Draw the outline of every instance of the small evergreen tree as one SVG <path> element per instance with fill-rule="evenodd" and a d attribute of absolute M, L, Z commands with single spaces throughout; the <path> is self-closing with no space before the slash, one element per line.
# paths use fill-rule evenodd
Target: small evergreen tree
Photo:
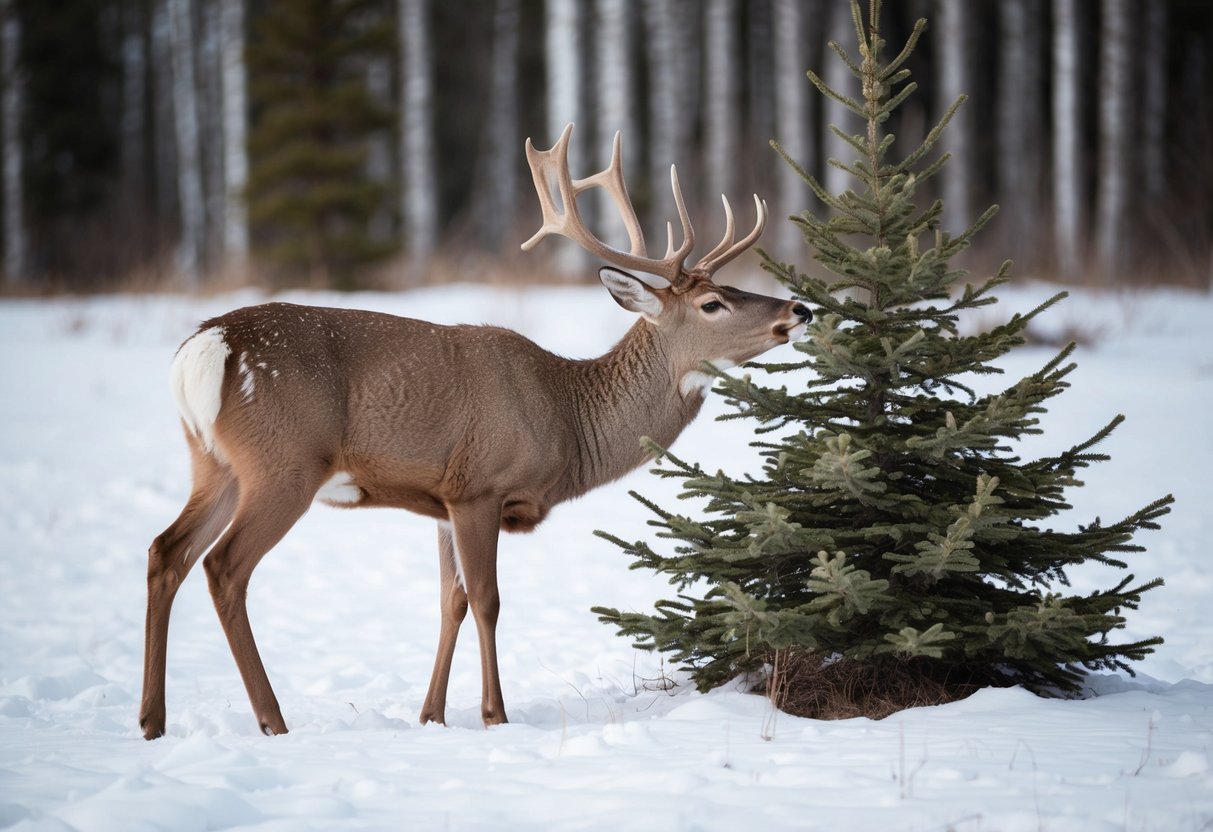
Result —
<path fill-rule="evenodd" d="M 387 256 L 393 247 L 368 236 L 369 217 L 388 199 L 387 185 L 372 180 L 365 169 L 369 138 L 374 132 L 391 129 L 392 113 L 373 99 L 366 83 L 365 61 L 372 55 L 390 55 L 394 39 L 389 7 L 381 0 L 282 0 L 267 7 L 253 23 L 253 35 L 247 45 L 253 118 L 249 137 L 250 167 L 248 198 L 255 253 L 294 274 L 304 273 L 314 284 L 353 288 L 358 269 Z"/>
<path fill-rule="evenodd" d="M 993 208 L 954 238 L 940 231 L 941 202 L 918 208 L 917 192 L 947 159 L 925 160 L 962 98 L 956 102 L 916 150 L 897 162 L 888 159 L 894 137 L 883 130 L 889 115 L 916 89 L 903 66 L 926 23 L 920 19 L 899 56 L 882 63 L 878 0 L 872 0 L 866 28 L 857 0 L 851 2 L 860 51 L 857 63 L 835 42 L 830 46 L 862 81 L 862 101 L 846 97 L 809 72 L 813 85 L 866 120 L 866 136 L 835 131 L 859 156 L 852 163 L 830 162 L 853 176 L 856 188 L 832 195 L 792 160 L 787 159 L 833 215 L 823 220 L 808 212 L 792 218 L 833 280 L 818 279 L 764 256 L 764 267 L 797 295 L 820 308 L 794 363 L 756 365 L 787 378 L 791 389 L 721 376 L 721 389 L 736 411 L 725 417 L 757 419 L 764 474 L 740 479 L 706 470 L 653 447 L 665 462 L 655 473 L 684 479 L 682 496 L 706 498 L 706 517 L 679 516 L 635 495 L 657 514 L 658 537 L 678 541 L 673 554 L 604 534 L 643 566 L 667 575 L 680 592 L 677 600 L 658 601 L 653 615 L 598 607 L 595 612 L 642 648 L 664 650 L 689 668 L 699 688 L 711 688 L 743 672 L 767 670 L 766 684 L 782 707 L 811 715 L 866 713 L 876 716 L 922 701 L 927 683 L 934 702 L 962 695 L 976 684 L 1021 683 L 1036 691 L 1075 692 L 1085 669 L 1120 668 L 1150 652 L 1160 638 L 1118 644 L 1110 638 L 1143 593 L 1162 580 L 1135 583 L 1131 574 L 1105 592 L 1066 594 L 1068 567 L 1092 561 L 1123 568 L 1113 554 L 1142 551 L 1130 538 L 1169 510 L 1169 495 L 1116 523 L 1093 522 L 1069 532 L 1040 526 L 1065 508 L 1064 488 L 1080 486 L 1078 471 L 1107 457 L 1091 450 L 1122 421 L 1117 417 L 1088 440 L 1056 456 L 1026 461 L 1015 454 L 1015 440 L 1037 432 L 1046 402 L 1066 389 L 1073 343 L 1033 374 L 995 394 L 980 395 L 970 386 L 975 376 L 1001 372 L 993 362 L 1023 342 L 1029 322 L 1065 295 L 980 334 L 961 334 L 959 315 L 996 302 L 991 291 L 1008 280 L 1009 262 L 981 285 L 958 285 L 965 273 L 947 265 L 994 214 Z"/>

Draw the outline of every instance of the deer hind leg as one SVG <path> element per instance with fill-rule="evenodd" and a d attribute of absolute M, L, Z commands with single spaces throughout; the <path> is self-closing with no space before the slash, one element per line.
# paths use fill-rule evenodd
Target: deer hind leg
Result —
<path fill-rule="evenodd" d="M 500 605 L 497 577 L 497 548 L 501 517 L 501 504 L 493 499 L 449 506 L 455 545 L 463 575 L 464 588 L 469 606 L 476 624 L 480 650 L 482 677 L 482 720 L 486 726 L 507 722 L 501 688 L 496 649 L 496 629 Z"/>
<path fill-rule="evenodd" d="M 238 488 L 231 470 L 194 446 L 194 472 L 192 493 L 178 518 L 152 542 L 148 556 L 148 599 L 146 616 L 143 690 L 139 721 L 145 738 L 150 740 L 163 735 L 166 726 L 165 681 L 167 654 L 167 638 L 171 609 L 177 590 L 196 561 L 216 540 L 231 520 L 237 500 Z"/>
<path fill-rule="evenodd" d="M 234 519 L 230 527 L 203 562 L 215 607 L 242 678 L 260 728 L 266 735 L 285 734 L 287 729 L 255 643 L 246 608 L 247 589 L 252 573 L 262 558 L 286 533 L 307 510 L 323 479 L 323 472 L 301 472 L 293 469 L 289 475 L 273 478 L 263 477 L 244 485 Z"/>
<path fill-rule="evenodd" d="M 420 715 L 420 723 L 436 722 L 445 725 L 445 705 L 452 660 L 459 630 L 468 610 L 468 599 L 456 559 L 452 528 L 449 523 L 440 522 L 438 528 L 441 618 L 440 634 L 431 681 Z"/>

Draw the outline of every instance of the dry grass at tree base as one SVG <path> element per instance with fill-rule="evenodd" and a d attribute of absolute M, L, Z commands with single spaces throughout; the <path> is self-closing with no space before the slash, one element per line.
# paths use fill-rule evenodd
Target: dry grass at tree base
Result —
<path fill-rule="evenodd" d="M 861 717 L 880 719 L 909 708 L 944 704 L 966 698 L 985 686 L 1005 686 L 1005 681 L 975 671 L 917 659 L 880 658 L 863 661 L 793 650 L 774 651 L 763 692 L 779 710 L 797 716 L 827 720 Z"/>

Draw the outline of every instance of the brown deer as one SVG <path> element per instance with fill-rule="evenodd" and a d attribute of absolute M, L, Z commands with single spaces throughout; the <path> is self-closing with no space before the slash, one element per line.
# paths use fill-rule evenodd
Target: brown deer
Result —
<path fill-rule="evenodd" d="M 695 241 L 674 169 L 672 185 L 684 241 L 674 250 L 672 225 L 665 258 L 650 259 L 624 183 L 617 136 L 609 168 L 585 179 L 572 180 L 568 170 L 569 125 L 549 152 L 525 146 L 543 212 L 543 227 L 522 249 L 553 233 L 566 236 L 609 263 L 641 274 L 603 267 L 599 276 L 617 303 L 641 316 L 613 349 L 595 360 L 569 360 L 552 354 L 516 332 L 491 326 L 445 326 L 372 312 L 271 303 L 236 310 L 203 323 L 179 349 L 171 366 L 171 384 L 192 456 L 193 490 L 179 517 L 152 542 L 149 552 L 144 682 L 140 723 L 146 739 L 164 734 L 167 631 L 173 596 L 202 554 L 210 592 L 263 733 L 283 734 L 288 730 L 256 647 L 246 611 L 247 584 L 256 565 L 317 499 L 340 506 L 386 506 L 404 508 L 437 519 L 441 580 L 441 627 L 433 673 L 419 719 L 444 723 L 447 683 L 458 630 L 470 606 L 478 630 L 482 673 L 482 718 L 486 725 L 506 722 L 494 636 L 498 617 L 497 546 L 499 531 L 531 531 L 552 507 L 626 474 L 648 459 L 641 436 L 668 446 L 695 416 L 714 377 L 704 363 L 723 368 L 744 362 L 796 335 L 811 316 L 803 304 L 717 285 L 711 275 L 755 243 L 765 226 L 765 205 L 756 197 L 757 223 L 747 236 L 735 242 L 732 213 L 725 199 L 726 231 L 721 242 L 690 270 L 683 265 Z M 617 205 L 630 239 L 630 251 L 615 250 L 583 226 L 575 198 L 593 186 L 603 188 Z"/>

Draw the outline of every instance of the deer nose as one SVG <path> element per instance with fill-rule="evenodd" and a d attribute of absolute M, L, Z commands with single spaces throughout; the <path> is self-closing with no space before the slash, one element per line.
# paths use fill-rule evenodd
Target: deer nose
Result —
<path fill-rule="evenodd" d="M 792 308 L 792 313 L 801 319 L 802 322 L 806 323 L 812 320 L 812 314 L 808 307 L 801 303 L 795 303 Z"/>

